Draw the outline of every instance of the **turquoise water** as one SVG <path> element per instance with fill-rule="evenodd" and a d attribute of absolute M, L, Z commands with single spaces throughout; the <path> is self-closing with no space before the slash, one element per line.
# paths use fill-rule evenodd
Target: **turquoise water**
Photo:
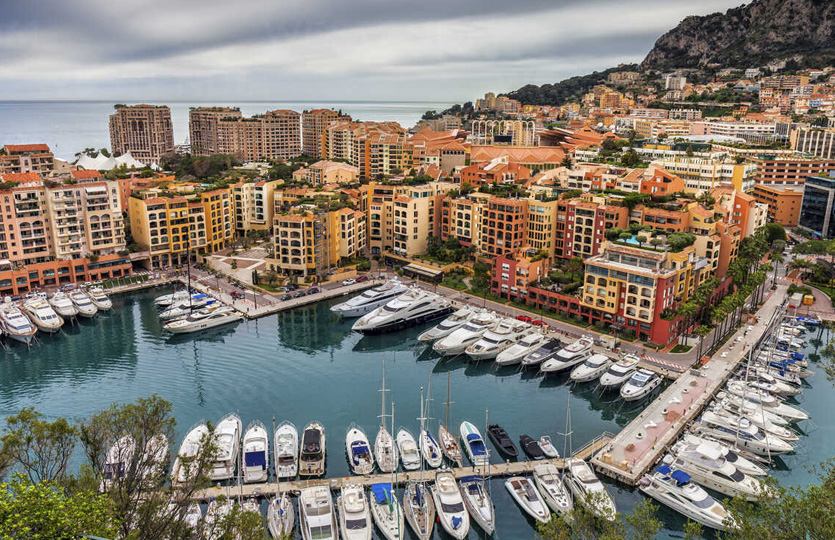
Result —
<path fill-rule="evenodd" d="M 62 335 L 41 337 L 41 345 L 30 350 L 13 344 L 0 361 L 0 416 L 4 417 L 32 405 L 49 417 L 65 416 L 79 421 L 117 401 L 130 401 L 155 392 L 173 403 L 180 436 L 200 419 L 215 421 L 235 410 L 245 424 L 257 418 L 269 426 L 272 421 L 290 420 L 301 430 L 311 419 L 323 422 L 328 437 L 327 474 L 333 476 L 349 475 L 343 440 L 350 423 L 357 422 L 373 438 L 379 423 L 381 367 L 386 360 L 387 382 L 396 406 L 395 424 L 417 432 L 420 388 L 432 382 L 434 417 L 443 417 L 448 372 L 452 383 L 451 424 L 467 419 L 483 427 L 487 409 L 490 421 L 502 424 L 516 441 L 523 432 L 535 437 L 548 433 L 562 451 L 567 397 L 572 394 L 573 446 L 578 447 L 604 431 L 615 432 L 637 414 L 641 404 L 624 406 L 610 396 L 600 397 L 588 387 L 569 387 L 565 376 L 546 379 L 513 370 L 496 372 L 487 364 L 480 366 L 459 361 L 441 362 L 415 340 L 421 328 L 365 338 L 350 331 L 351 321 L 340 321 L 328 311 L 329 303 L 305 307 L 199 336 L 163 337 L 152 299 L 162 290 L 114 299 L 113 311 L 65 330 Z M 798 455 L 787 458 L 777 477 L 785 482 L 808 482 L 812 477 L 802 466 L 822 461 L 835 445 L 835 429 L 824 413 L 832 402 L 830 386 L 820 374 L 800 399 L 819 425 L 814 428 Z M 533 538 L 533 527 L 508 496 L 500 479 L 491 483 L 497 514 L 497 538 Z M 608 482 L 621 511 L 629 512 L 641 495 Z M 683 519 L 664 509 L 660 510 L 670 538 L 679 537 Z"/>

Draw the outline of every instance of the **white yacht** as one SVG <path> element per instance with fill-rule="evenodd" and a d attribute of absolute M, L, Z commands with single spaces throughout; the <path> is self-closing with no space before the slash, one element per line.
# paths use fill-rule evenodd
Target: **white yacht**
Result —
<path fill-rule="evenodd" d="M 633 401 L 641 399 L 647 396 L 656 388 L 662 384 L 662 379 L 657 375 L 651 371 L 644 369 L 639 369 L 620 389 L 620 397 L 626 401 Z"/>
<path fill-rule="evenodd" d="M 773 394 L 784 396 L 792 396 L 802 394 L 802 389 L 797 385 L 781 380 L 779 380 L 767 371 L 753 367 L 747 371 L 748 380 L 748 384 L 755 388 L 767 391 Z M 743 376 L 746 374 L 743 371 Z"/>
<path fill-rule="evenodd" d="M 393 437 L 389 432 L 385 425 L 381 424 L 375 439 L 375 444 L 374 448 L 378 466 L 381 471 L 386 473 L 394 471 L 397 467 L 398 460 L 397 447 Z"/>
<path fill-rule="evenodd" d="M 590 510 L 599 518 L 612 521 L 616 518 L 617 510 L 614 501 L 588 464 L 583 460 L 571 457 L 567 462 L 567 473 L 564 479 L 567 486 L 579 504 L 591 506 Z"/>
<path fill-rule="evenodd" d="M 244 458 L 243 481 L 247 483 L 266 482 L 268 478 L 269 450 L 269 438 L 266 428 L 262 422 L 254 420 L 247 427 L 244 433 L 243 440 L 243 454 Z"/>
<path fill-rule="evenodd" d="M 342 540 L 372 540 L 372 521 L 363 486 L 349 484 L 342 487 L 337 501 L 338 519 Z"/>
<path fill-rule="evenodd" d="M 40 332 L 54 333 L 60 330 L 64 321 L 51 306 L 44 296 L 36 296 L 23 302 L 23 309 Z"/>
<path fill-rule="evenodd" d="M 120 438 L 109 448 L 105 456 L 105 460 L 102 474 L 102 478 L 100 487 L 102 491 L 107 491 L 112 485 L 116 484 L 128 474 L 136 449 L 134 438 L 128 435 Z"/>
<path fill-rule="evenodd" d="M 440 446 L 428 429 L 422 429 L 419 435 L 419 445 L 421 453 L 427 465 L 431 468 L 436 468 L 440 467 L 443 461 L 443 454 Z"/>
<path fill-rule="evenodd" d="M 761 456 L 766 456 L 787 453 L 794 450 L 791 444 L 775 436 L 769 436 L 764 434 L 746 419 L 740 419 L 736 422 L 732 422 L 707 410 L 702 416 L 700 421 L 695 427 L 695 434 L 706 435 L 718 440 L 727 442 Z"/>
<path fill-rule="evenodd" d="M 172 469 L 172 483 L 176 483 L 183 484 L 193 479 L 198 472 L 194 463 L 200 451 L 203 443 L 209 441 L 210 433 L 205 423 L 201 422 L 192 427 L 185 436 L 179 450 Z"/>
<path fill-rule="evenodd" d="M 524 335 L 519 341 L 498 354 L 495 360 L 498 366 L 507 366 L 521 363 L 523 358 L 527 355 L 533 352 L 545 343 L 548 339 L 547 335 L 539 330 L 533 330 Z"/>
<path fill-rule="evenodd" d="M 453 356 L 464 353 L 469 346 L 479 340 L 484 333 L 498 324 L 499 319 L 494 312 L 482 311 L 466 323 L 460 328 L 454 331 L 447 336 L 435 342 L 433 346 L 433 350 L 444 356 Z"/>
<path fill-rule="evenodd" d="M 747 475 L 725 459 L 719 450 L 714 447 L 700 445 L 695 447 L 691 445 L 681 445 L 676 450 L 674 455 L 665 456 L 665 463 L 669 464 L 688 473 L 694 481 L 706 487 L 730 497 L 739 496 L 749 501 L 755 501 L 761 496 L 771 492 L 759 479 Z"/>
<path fill-rule="evenodd" d="M 236 310 L 221 304 L 216 304 L 193 312 L 186 317 L 172 321 L 164 325 L 163 329 L 175 334 L 180 334 L 191 333 L 209 329 L 236 322 L 242 319 L 242 314 Z"/>
<path fill-rule="evenodd" d="M 324 428 L 319 422 L 313 421 L 306 426 L 302 434 L 300 460 L 300 475 L 309 476 L 322 476 L 325 472 L 326 444 L 325 432 Z"/>
<path fill-rule="evenodd" d="M 268 529 L 273 538 L 284 538 L 292 533 L 295 521 L 292 500 L 287 492 L 271 499 L 267 511 L 267 523 Z"/>
<path fill-rule="evenodd" d="M 559 453 L 553 444 L 550 436 L 545 435 L 539 438 L 538 444 L 540 448 L 547 459 L 554 459 L 559 458 Z"/>
<path fill-rule="evenodd" d="M 488 535 L 492 535 L 495 529 L 495 511 L 490 492 L 486 485 L 483 476 L 473 475 L 464 477 L 459 480 L 461 494 L 466 507 L 470 516 L 475 523 L 485 531 Z"/>
<path fill-rule="evenodd" d="M 428 342 L 437 340 L 445 337 L 462 326 L 481 311 L 466 305 L 454 312 L 440 323 L 425 331 L 418 336 L 418 340 L 422 342 Z"/>
<path fill-rule="evenodd" d="M 756 464 L 752 461 L 741 456 L 726 445 L 717 441 L 699 437 L 689 433 L 685 433 L 682 438 L 673 445 L 671 449 L 672 453 L 676 454 L 682 451 L 687 451 L 703 453 L 706 456 L 716 456 L 717 460 L 723 459 L 732 464 L 739 470 L 749 476 L 756 476 L 758 477 L 767 476 L 768 472 L 766 469 Z"/>
<path fill-rule="evenodd" d="M 0 327 L 5 335 L 14 340 L 28 345 L 31 343 L 37 330 L 36 326 L 23 313 L 11 300 L 9 297 L 6 297 L 0 309 Z"/>
<path fill-rule="evenodd" d="M 542 363 L 540 369 L 543 374 L 553 373 L 558 373 L 582 363 L 592 355 L 593 338 L 584 336 L 558 351 L 556 355 Z"/>
<path fill-rule="evenodd" d="M 375 522 L 386 540 L 400 540 L 405 536 L 404 516 L 401 506 L 395 495 L 391 484 L 385 483 L 371 484 L 370 510 Z"/>
<path fill-rule="evenodd" d="M 350 466 L 354 474 L 363 475 L 367 475 L 373 472 L 375 464 L 369 441 L 364 431 L 357 425 L 351 424 L 346 435 L 346 449 L 348 456 Z"/>
<path fill-rule="evenodd" d="M 467 454 L 474 466 L 488 465 L 489 458 L 484 440 L 479 431 L 472 423 L 465 421 L 460 424 L 460 436 Z"/>
<path fill-rule="evenodd" d="M 75 306 L 80 316 L 88 318 L 95 316 L 98 311 L 98 309 L 87 294 L 83 291 L 77 289 L 69 293 L 69 297 Z"/>
<path fill-rule="evenodd" d="M 207 528 L 204 532 L 204 536 L 205 540 L 221 540 L 222 535 L 220 523 L 233 511 L 235 504 L 233 500 L 229 499 L 224 500 L 220 499 L 214 499 L 209 502 L 204 520 Z"/>
<path fill-rule="evenodd" d="M 726 387 L 729 393 L 744 400 L 761 405 L 763 409 L 793 421 L 801 421 L 809 419 L 809 414 L 797 407 L 789 406 L 773 395 L 767 392 L 751 387 L 740 381 L 730 381 Z"/>
<path fill-rule="evenodd" d="M 420 540 L 429 540 L 432 535 L 436 513 L 434 502 L 424 481 L 415 483 L 408 483 L 404 490 L 403 503 L 404 511 L 406 519 L 413 531 Z"/>
<path fill-rule="evenodd" d="M 369 289 L 358 295 L 344 302 L 338 304 L 331 307 L 330 311 L 342 317 L 350 318 L 362 316 L 384 305 L 390 301 L 406 292 L 409 288 L 397 280 L 391 280 L 382 285 Z"/>
<path fill-rule="evenodd" d="M 523 511 L 536 520 L 541 523 L 547 523 L 550 519 L 551 513 L 541 495 L 532 482 L 527 477 L 513 477 L 505 480 L 505 487 L 515 501 Z"/>
<path fill-rule="evenodd" d="M 284 421 L 275 429 L 274 438 L 274 456 L 276 477 L 280 479 L 283 478 L 294 478 L 298 471 L 299 443 L 298 431 L 294 425 L 288 421 Z"/>
<path fill-rule="evenodd" d="M 608 369 L 612 364 L 612 360 L 608 357 L 602 354 L 593 354 L 583 363 L 575 367 L 570 374 L 570 380 L 578 383 L 591 382 L 601 377 Z"/>
<path fill-rule="evenodd" d="M 447 299 L 434 293 L 416 288 L 411 288 L 405 293 L 361 317 L 352 326 L 352 330 L 365 334 L 380 334 L 412 326 L 446 316 L 454 310 Z"/>
<path fill-rule="evenodd" d="M 454 476 L 451 472 L 443 470 L 437 472 L 432 492 L 439 521 L 445 531 L 455 539 L 460 540 L 467 537 L 470 528 L 469 515 Z"/>
<path fill-rule="evenodd" d="M 497 326 L 486 331 L 479 340 L 467 347 L 465 351 L 469 358 L 476 361 L 489 360 L 495 359 L 502 352 L 515 344 L 530 331 L 531 326 L 527 323 L 516 319 L 503 319 Z"/>
<path fill-rule="evenodd" d="M 301 530 L 303 540 L 339 540 L 338 527 L 330 489 L 326 486 L 317 486 L 302 489 L 299 495 L 299 526 Z"/>
<path fill-rule="evenodd" d="M 563 345 L 559 339 L 550 339 L 541 343 L 540 346 L 527 354 L 522 358 L 521 363 L 522 367 L 525 368 L 539 366 L 544 362 L 550 359 L 560 351 Z"/>
<path fill-rule="evenodd" d="M 409 470 L 417 470 L 421 464 L 421 456 L 418 447 L 414 438 L 410 432 L 404 428 L 399 428 L 396 439 L 397 449 L 404 469 Z"/>
<path fill-rule="evenodd" d="M 741 414 L 730 406 L 723 406 L 715 402 L 710 410 L 720 416 L 724 416 L 735 421 L 741 417 L 746 419 L 763 432 L 767 434 L 776 436 L 788 442 L 799 441 L 799 436 L 787 427 L 773 423 L 766 418 L 744 411 Z"/>
<path fill-rule="evenodd" d="M 198 293 L 192 295 L 191 300 L 186 301 L 173 304 L 159 313 L 160 320 L 169 320 L 187 316 L 193 312 L 215 302 L 214 298 L 204 294 Z"/>
<path fill-rule="evenodd" d="M 154 301 L 154 304 L 159 307 L 167 307 L 175 303 L 184 301 L 188 301 L 189 295 L 189 291 L 182 289 L 183 290 L 178 290 L 168 294 L 157 297 Z"/>
<path fill-rule="evenodd" d="M 79 312 L 72 300 L 63 292 L 60 291 L 53 294 L 49 301 L 50 306 L 65 320 L 75 317 Z"/>
<path fill-rule="evenodd" d="M 537 488 L 548 506 L 556 513 L 562 517 L 573 510 L 573 498 L 563 482 L 558 470 L 553 464 L 542 464 L 535 467 L 533 475 L 534 481 Z"/>
<path fill-rule="evenodd" d="M 619 388 L 630 379 L 637 370 L 640 362 L 640 358 L 632 354 L 628 354 L 612 365 L 608 369 L 600 378 L 599 383 L 602 388 L 607 389 L 612 389 Z"/>
<path fill-rule="evenodd" d="M 112 302 L 110 299 L 101 287 L 96 286 L 88 289 L 87 293 L 91 301 L 99 311 L 107 311 L 112 309 Z"/>
<path fill-rule="evenodd" d="M 242 423 L 239 417 L 234 413 L 230 413 L 221 419 L 215 427 L 213 436 L 215 444 L 218 446 L 218 453 L 209 474 L 210 479 L 214 481 L 227 480 L 235 477 L 237 459 L 240 447 L 240 440 L 242 432 Z"/>
<path fill-rule="evenodd" d="M 747 417 L 755 417 L 766 420 L 772 424 L 784 427 L 790 425 L 791 421 L 787 418 L 771 412 L 765 409 L 761 404 L 746 400 L 736 396 L 728 394 L 723 391 L 717 392 L 717 399 L 716 404 L 739 415 Z"/>
<path fill-rule="evenodd" d="M 645 476 L 641 479 L 639 488 L 643 493 L 689 518 L 708 527 L 722 531 L 726 530 L 726 524 L 731 518 L 722 505 L 700 487 L 690 481 L 690 476 L 682 470 L 672 469 L 669 465 L 663 464 L 653 473 Z"/>
<path fill-rule="evenodd" d="M 203 513 L 198 503 L 192 503 L 187 507 L 183 516 L 183 521 L 185 524 L 193 529 L 197 529 L 200 521 L 203 517 Z M 171 506 L 176 506 L 176 503 L 171 502 Z"/>

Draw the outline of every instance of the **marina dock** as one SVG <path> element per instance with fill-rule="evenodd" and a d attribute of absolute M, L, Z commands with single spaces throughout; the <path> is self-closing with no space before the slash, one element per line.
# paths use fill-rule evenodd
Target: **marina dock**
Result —
<path fill-rule="evenodd" d="M 228 498 L 270 497 L 280 493 L 288 492 L 295 493 L 308 487 L 325 486 L 337 491 L 346 485 L 357 485 L 368 486 L 378 483 L 394 483 L 401 485 L 411 482 L 433 482 L 438 469 L 427 469 L 422 471 L 399 472 L 395 475 L 388 473 L 373 474 L 373 475 L 301 479 L 267 483 L 221 486 L 217 486 L 197 492 L 192 499 L 200 501 L 207 501 L 222 495 Z M 566 460 L 562 458 L 544 460 L 507 462 L 484 466 L 458 467 L 449 469 L 456 478 L 474 475 L 489 477 L 505 477 L 532 473 L 536 466 L 550 463 L 561 469 L 565 467 Z M 573 458 L 588 459 L 609 444 L 613 436 L 611 433 L 605 432 L 573 453 Z"/>

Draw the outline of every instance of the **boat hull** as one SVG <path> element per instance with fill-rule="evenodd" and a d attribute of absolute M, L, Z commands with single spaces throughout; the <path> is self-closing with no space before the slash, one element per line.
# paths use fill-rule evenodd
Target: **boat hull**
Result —
<path fill-rule="evenodd" d="M 400 330 L 444 317 L 450 314 L 454 311 L 454 307 L 447 307 L 445 308 L 410 319 L 402 319 L 371 328 L 358 328 L 356 331 L 365 335 L 377 335 Z"/>
<path fill-rule="evenodd" d="M 174 334 L 187 334 L 202 331 L 233 323 L 241 320 L 241 314 L 223 319 L 219 319 L 208 321 L 202 321 L 196 324 L 189 326 L 178 326 L 166 328 L 169 331 Z"/>

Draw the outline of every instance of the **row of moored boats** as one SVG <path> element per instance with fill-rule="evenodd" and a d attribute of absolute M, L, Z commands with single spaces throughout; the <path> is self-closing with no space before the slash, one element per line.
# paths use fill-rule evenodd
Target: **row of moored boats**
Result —
<path fill-rule="evenodd" d="M 244 316 L 237 310 L 228 306 L 208 295 L 183 289 L 155 298 L 154 303 L 159 309 L 159 317 L 163 323 L 163 330 L 176 334 L 182 334 L 198 332 L 230 324 L 241 320 Z"/>
<path fill-rule="evenodd" d="M 109 311 L 112 307 L 112 302 L 101 287 L 91 287 L 87 289 L 80 288 L 67 292 L 59 291 L 50 296 L 41 292 L 32 292 L 20 301 L 16 302 L 7 296 L 0 305 L 0 329 L 3 335 L 15 341 L 27 344 L 32 342 L 37 332 L 52 334 L 58 332 L 67 321 L 72 321 L 77 317 L 93 318 L 99 311 Z"/>

